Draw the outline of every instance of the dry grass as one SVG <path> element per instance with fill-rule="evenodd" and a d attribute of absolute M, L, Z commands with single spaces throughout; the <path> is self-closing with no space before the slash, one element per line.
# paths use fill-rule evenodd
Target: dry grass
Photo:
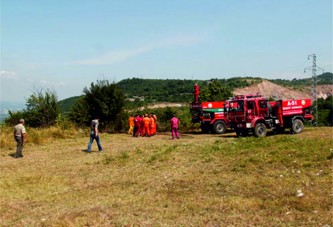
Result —
<path fill-rule="evenodd" d="M 42 145 L 58 139 L 66 139 L 84 135 L 90 132 L 87 129 L 85 133 L 82 129 L 78 129 L 71 125 L 68 125 L 68 128 L 64 129 L 60 126 L 54 126 L 47 128 L 26 128 L 27 130 L 28 139 L 26 143 L 28 145 Z M 16 144 L 13 138 L 13 128 L 15 127 L 0 126 L 0 148 L 5 149 L 14 150 L 16 145 Z"/>
<path fill-rule="evenodd" d="M 74 135 L 67 139 L 49 140 L 41 145 L 29 143 L 24 149 L 24 159 L 15 159 L 10 156 L 13 150 L 1 148 L 0 177 L 0 224 L 6 226 L 119 226 L 130 225 L 155 226 L 333 226 L 332 215 L 332 155 L 333 147 L 332 128 L 307 128 L 304 133 L 297 135 L 275 135 L 260 139 L 252 137 L 236 138 L 233 133 L 222 135 L 185 134 L 180 140 L 171 140 L 170 134 L 160 134 L 151 138 L 136 138 L 123 134 L 101 134 L 101 140 L 105 153 L 98 153 L 96 143 L 91 154 L 84 153 L 88 142 L 88 136 Z M 297 189 L 304 193 L 303 197 L 296 197 Z"/>

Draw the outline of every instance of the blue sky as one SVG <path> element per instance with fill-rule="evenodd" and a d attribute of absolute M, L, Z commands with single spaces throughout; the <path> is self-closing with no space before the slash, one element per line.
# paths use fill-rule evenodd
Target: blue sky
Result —
<path fill-rule="evenodd" d="M 306 58 L 311 54 L 317 54 L 317 65 L 328 72 L 332 72 L 332 0 L 172 0 L 166 1 L 146 0 L 0 0 L 1 14 L 1 63 L 0 68 L 1 90 L 0 101 L 11 101 L 24 103 L 34 90 L 50 89 L 56 92 L 59 100 L 73 96 L 81 95 L 84 87 L 89 87 L 91 83 L 99 79 L 106 79 L 117 82 L 123 79 L 134 77 L 152 79 L 190 79 L 201 80 L 215 78 L 228 78 L 238 76 L 255 76 L 267 78 L 296 79 L 310 77 L 312 72 L 304 73 L 304 68 L 311 66 L 312 62 Z"/>

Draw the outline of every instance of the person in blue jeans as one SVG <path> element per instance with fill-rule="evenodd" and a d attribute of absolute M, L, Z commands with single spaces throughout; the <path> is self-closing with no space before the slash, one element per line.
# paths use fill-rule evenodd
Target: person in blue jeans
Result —
<path fill-rule="evenodd" d="M 93 141 L 96 140 L 98 148 L 100 152 L 103 151 L 100 141 L 100 140 L 98 132 L 98 128 L 99 120 L 98 118 L 92 120 L 90 128 L 90 140 L 88 145 L 87 152 L 91 152 L 91 149 Z"/>

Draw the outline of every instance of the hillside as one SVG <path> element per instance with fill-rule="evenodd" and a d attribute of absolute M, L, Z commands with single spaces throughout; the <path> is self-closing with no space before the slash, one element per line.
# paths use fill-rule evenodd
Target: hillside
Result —
<path fill-rule="evenodd" d="M 72 97 L 62 100 L 57 103 L 59 103 L 59 107 L 61 112 L 64 113 L 68 112 L 73 105 L 74 105 L 76 101 L 80 99 L 80 97 L 83 97 L 81 96 L 76 96 Z"/>
<path fill-rule="evenodd" d="M 126 103 L 134 103 L 138 106 L 142 106 L 151 103 L 168 103 L 172 102 L 177 103 L 187 103 L 192 101 L 193 97 L 193 86 L 196 82 L 202 90 L 209 81 L 201 80 L 170 80 L 148 79 L 130 78 L 132 79 L 125 79 L 117 83 L 117 84 L 123 91 L 130 102 Z M 233 77 L 235 78 L 223 79 L 217 79 L 225 86 L 232 89 L 234 94 L 261 93 L 262 95 L 276 99 L 287 98 L 285 99 L 296 98 L 311 98 L 311 78 L 302 79 L 284 80 L 278 79 L 272 80 L 268 80 L 256 77 Z M 333 85 L 333 73 L 325 73 L 318 76 L 318 85 L 317 89 L 318 93 L 318 98 L 325 98 L 330 95 L 332 95 Z M 70 108 L 81 96 L 77 96 L 62 100 L 59 102 L 62 112 L 67 112 Z"/>
<path fill-rule="evenodd" d="M 291 80 L 279 79 L 270 80 L 270 81 L 279 85 L 281 85 L 291 87 L 300 87 L 311 86 L 313 82 L 312 78 L 297 79 L 295 78 Z M 328 72 L 322 74 L 317 76 L 317 84 L 320 85 L 332 85 L 333 83 L 333 74 Z"/>
<path fill-rule="evenodd" d="M 235 133 L 228 133 L 224 135 L 195 134 L 182 134 L 180 140 L 172 140 L 169 133 L 156 135 L 150 138 L 137 138 L 124 134 L 101 134 L 101 142 L 105 151 L 98 154 L 95 142 L 91 154 L 84 153 L 90 135 L 74 130 L 69 131 L 78 135 L 67 136 L 62 139 L 50 137 L 50 141 L 39 145 L 28 142 L 24 149 L 24 159 L 15 159 L 11 157 L 15 146 L 14 141 L 10 138 L 12 145 L 0 150 L 0 213 L 0 226 L 333 226 L 332 207 L 332 128 L 307 128 L 303 133 L 295 135 L 286 134 L 278 135 L 270 135 L 264 138 L 247 137 L 238 139 Z M 41 135 L 51 136 L 53 134 L 38 130 Z"/>
<path fill-rule="evenodd" d="M 217 79 L 224 85 L 232 89 L 234 94 L 238 94 L 259 93 L 265 96 L 277 99 L 311 98 L 311 92 L 312 78 L 285 80 L 279 79 L 271 80 L 255 77 L 233 77 L 235 78 L 223 79 Z M 206 86 L 208 81 L 180 80 L 149 80 L 134 78 L 120 81 L 118 84 L 123 90 L 128 97 L 138 96 L 147 98 L 151 101 L 160 102 L 188 102 L 192 100 L 192 94 L 193 84 L 198 83 L 202 90 Z M 333 93 L 333 73 L 325 73 L 317 76 L 317 94 L 318 98 L 323 98 L 325 99 Z"/>
<path fill-rule="evenodd" d="M 124 93 L 128 98 L 143 97 L 147 100 L 151 101 L 162 102 L 188 102 L 192 100 L 193 94 L 193 87 L 196 82 L 202 90 L 212 80 L 216 80 L 220 81 L 223 85 L 231 89 L 249 86 L 255 83 L 261 82 L 263 80 L 261 78 L 247 77 L 242 78 L 240 77 L 235 77 L 233 78 L 225 79 L 221 79 L 213 78 L 210 80 L 187 80 L 175 79 L 171 80 L 145 79 L 134 78 L 130 79 L 124 79 L 116 84 L 122 89 Z"/>

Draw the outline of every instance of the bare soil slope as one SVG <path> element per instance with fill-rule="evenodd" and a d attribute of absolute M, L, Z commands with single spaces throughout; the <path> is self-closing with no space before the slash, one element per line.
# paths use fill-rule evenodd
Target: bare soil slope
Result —
<path fill-rule="evenodd" d="M 248 87 L 243 88 L 235 89 L 233 93 L 238 95 L 253 94 L 260 94 L 266 97 L 271 97 L 275 99 L 292 99 L 311 98 L 311 88 L 309 87 L 306 88 L 301 90 L 297 90 L 290 88 L 284 87 L 273 83 L 266 80 L 262 82 L 257 84 L 254 84 Z M 327 98 L 327 96 L 332 95 L 333 91 L 333 85 L 320 85 L 318 86 L 317 87 L 317 92 L 318 98 Z"/>

